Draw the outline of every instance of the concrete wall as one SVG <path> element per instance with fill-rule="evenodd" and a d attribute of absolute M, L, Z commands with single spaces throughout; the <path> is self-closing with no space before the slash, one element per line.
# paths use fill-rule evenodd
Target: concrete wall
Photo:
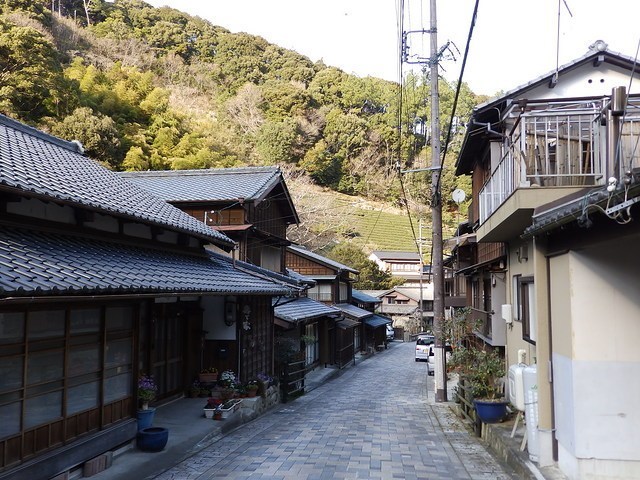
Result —
<path fill-rule="evenodd" d="M 630 252 L 621 241 L 593 249 L 568 253 L 550 260 L 550 288 L 553 343 L 554 403 L 557 437 L 559 445 L 558 465 L 571 478 L 640 478 L 640 411 L 637 407 L 640 396 L 640 303 L 636 292 L 640 281 L 640 259 L 619 253 Z"/>

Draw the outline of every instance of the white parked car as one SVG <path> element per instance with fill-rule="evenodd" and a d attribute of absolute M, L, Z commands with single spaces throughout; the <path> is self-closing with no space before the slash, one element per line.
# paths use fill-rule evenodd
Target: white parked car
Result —
<path fill-rule="evenodd" d="M 428 361 L 430 354 L 431 350 L 430 346 L 434 345 L 435 339 L 434 335 L 428 334 L 419 334 L 416 339 L 415 361 Z"/>
<path fill-rule="evenodd" d="M 416 340 L 416 345 L 415 362 L 424 360 L 427 361 L 427 371 L 428 375 L 434 375 L 435 369 L 435 336 L 428 334 L 419 334 Z M 450 358 L 452 350 L 451 346 L 448 342 L 445 347 L 446 357 L 447 361 Z"/>
<path fill-rule="evenodd" d="M 394 340 L 395 334 L 394 330 L 391 324 L 387 324 L 386 327 L 386 337 L 387 341 L 391 341 Z"/>

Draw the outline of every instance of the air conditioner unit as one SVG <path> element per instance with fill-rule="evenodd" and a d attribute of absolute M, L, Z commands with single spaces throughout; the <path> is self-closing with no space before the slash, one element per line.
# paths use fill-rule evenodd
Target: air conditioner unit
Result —
<path fill-rule="evenodd" d="M 526 365 L 520 364 L 514 364 L 509 367 L 508 378 L 508 386 L 509 402 L 518 410 L 524 412 L 525 410 L 524 378 L 523 374 Z"/>

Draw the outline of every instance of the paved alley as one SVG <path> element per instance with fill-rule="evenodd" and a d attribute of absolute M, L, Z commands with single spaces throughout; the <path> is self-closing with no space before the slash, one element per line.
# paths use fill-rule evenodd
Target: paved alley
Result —
<path fill-rule="evenodd" d="M 181 479 L 413 479 L 507 479 L 516 478 L 493 459 L 479 439 L 471 436 L 459 423 L 446 404 L 434 404 L 428 397 L 427 387 L 432 399 L 433 377 L 428 377 L 425 387 L 426 364 L 414 362 L 414 343 L 394 342 L 390 348 L 344 371 L 341 375 L 294 401 L 280 406 L 267 414 L 214 441 L 205 448 L 159 476 L 158 480 Z"/>

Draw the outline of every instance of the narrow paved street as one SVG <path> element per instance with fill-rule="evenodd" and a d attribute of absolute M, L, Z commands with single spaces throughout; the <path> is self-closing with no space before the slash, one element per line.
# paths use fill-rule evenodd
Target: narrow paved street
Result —
<path fill-rule="evenodd" d="M 429 402 L 425 384 L 427 364 L 414 362 L 414 343 L 394 342 L 389 349 L 345 370 L 343 374 L 292 402 L 282 405 L 252 422 L 242 426 L 158 477 L 162 480 L 175 479 L 392 479 L 516 479 L 494 460 L 479 440 L 471 435 L 454 420 L 447 405 Z M 427 385 L 433 399 L 433 377 L 428 377 Z"/>

